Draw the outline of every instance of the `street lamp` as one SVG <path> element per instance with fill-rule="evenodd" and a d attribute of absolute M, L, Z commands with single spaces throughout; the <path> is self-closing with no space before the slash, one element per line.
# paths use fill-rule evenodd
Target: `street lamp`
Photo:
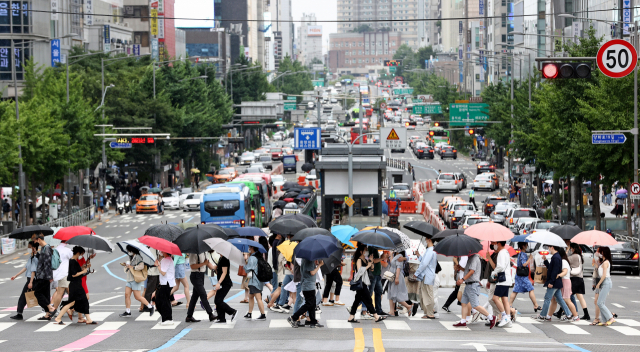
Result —
<path fill-rule="evenodd" d="M 206 75 L 202 75 L 202 76 L 193 77 L 180 80 L 177 82 L 189 81 L 187 80 L 202 79 L 206 79 L 207 77 Z"/>

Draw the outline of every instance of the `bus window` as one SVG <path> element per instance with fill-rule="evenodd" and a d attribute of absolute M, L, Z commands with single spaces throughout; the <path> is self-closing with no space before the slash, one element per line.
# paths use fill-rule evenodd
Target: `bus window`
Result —
<path fill-rule="evenodd" d="M 218 216 L 230 216 L 234 215 L 236 211 L 240 209 L 240 200 L 219 200 L 217 201 L 206 201 L 204 204 L 204 210 L 208 213 L 213 217 Z"/>

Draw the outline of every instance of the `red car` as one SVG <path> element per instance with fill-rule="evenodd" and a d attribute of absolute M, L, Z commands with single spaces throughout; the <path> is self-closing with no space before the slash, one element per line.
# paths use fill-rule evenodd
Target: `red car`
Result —
<path fill-rule="evenodd" d="M 283 151 L 282 148 L 271 148 L 270 151 L 272 160 L 281 160 L 283 155 Z"/>

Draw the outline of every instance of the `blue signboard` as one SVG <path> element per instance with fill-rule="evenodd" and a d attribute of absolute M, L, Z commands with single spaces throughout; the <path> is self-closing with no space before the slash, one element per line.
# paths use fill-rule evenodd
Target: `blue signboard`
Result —
<path fill-rule="evenodd" d="M 104 43 L 107 44 L 108 44 L 111 42 L 110 39 L 110 25 L 104 25 L 103 32 Z"/>
<path fill-rule="evenodd" d="M 626 139 L 626 137 L 624 134 L 620 133 L 621 134 L 593 134 L 592 137 L 592 144 L 621 144 L 625 143 Z"/>
<path fill-rule="evenodd" d="M 294 128 L 294 134 L 295 138 L 294 149 L 302 150 L 307 149 L 316 150 L 321 149 L 321 129 L 318 127 L 313 127 L 311 128 Z"/>
<path fill-rule="evenodd" d="M 623 30 L 624 28 L 623 34 L 629 34 L 629 30 L 631 19 L 631 0 L 623 0 Z"/>
<path fill-rule="evenodd" d="M 125 143 L 111 142 L 110 145 L 110 147 L 115 149 L 128 148 L 132 148 L 132 143 Z"/>
<path fill-rule="evenodd" d="M 136 56 L 140 56 L 140 51 L 141 45 L 139 44 L 134 44 L 133 47 L 133 55 Z"/>
<path fill-rule="evenodd" d="M 484 15 L 484 0 L 479 0 L 479 15 Z"/>
<path fill-rule="evenodd" d="M 60 39 L 52 39 L 50 43 L 51 43 L 51 63 L 52 67 L 57 67 L 60 63 L 61 58 L 60 43 Z"/>

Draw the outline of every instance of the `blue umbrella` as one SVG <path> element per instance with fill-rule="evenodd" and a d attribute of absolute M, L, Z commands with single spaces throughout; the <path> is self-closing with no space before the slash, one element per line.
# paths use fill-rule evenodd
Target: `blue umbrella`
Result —
<path fill-rule="evenodd" d="M 359 230 L 354 227 L 346 225 L 331 226 L 331 233 L 341 242 L 350 246 L 354 246 L 349 241 L 354 234 Z"/>
<path fill-rule="evenodd" d="M 265 236 L 266 238 L 267 234 L 261 229 L 256 227 L 237 227 L 239 228 L 235 228 L 236 232 L 242 237 Z"/>
<path fill-rule="evenodd" d="M 248 253 L 249 251 L 249 246 L 252 246 L 258 248 L 259 252 L 263 253 L 267 252 L 265 248 L 259 243 L 254 241 L 242 238 L 236 238 L 232 239 L 229 239 L 228 242 L 229 242 L 238 248 L 241 252 Z"/>
<path fill-rule="evenodd" d="M 627 193 L 619 193 L 615 195 L 617 196 L 615 197 L 622 199 L 626 199 L 627 197 Z"/>
<path fill-rule="evenodd" d="M 388 215 L 388 210 L 389 210 L 388 206 L 386 202 L 383 202 L 382 205 L 382 213 L 386 215 Z"/>
<path fill-rule="evenodd" d="M 519 235 L 515 236 L 511 239 L 510 240 L 511 243 L 520 242 L 532 242 L 527 239 L 527 237 L 530 235 Z"/>
<path fill-rule="evenodd" d="M 311 195 L 309 194 L 301 194 L 297 196 L 296 199 L 309 199 Z"/>
<path fill-rule="evenodd" d="M 331 237 L 324 235 L 314 235 L 316 236 L 307 237 L 296 246 L 294 250 L 294 253 L 297 258 L 302 258 L 310 260 L 315 260 L 329 257 L 332 253 L 342 249 L 337 240 Z"/>

